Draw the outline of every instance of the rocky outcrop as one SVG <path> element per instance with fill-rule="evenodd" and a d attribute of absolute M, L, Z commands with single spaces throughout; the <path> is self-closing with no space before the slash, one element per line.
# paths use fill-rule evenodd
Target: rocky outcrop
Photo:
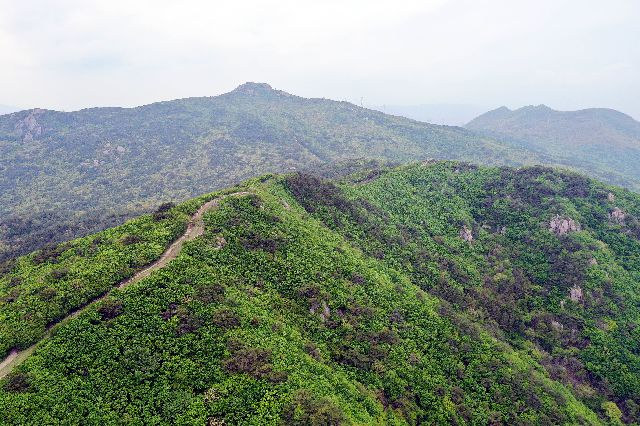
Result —
<path fill-rule="evenodd" d="M 459 234 L 462 239 L 468 242 L 472 242 L 473 241 L 473 237 L 472 230 L 465 225 L 464 225 Z"/>
<path fill-rule="evenodd" d="M 128 150 L 123 146 L 119 145 L 115 145 L 115 146 L 110 143 L 108 143 L 103 146 L 102 154 L 106 155 L 119 154 L 123 154 Z"/>
<path fill-rule="evenodd" d="M 619 225 L 623 225 L 625 224 L 626 214 L 620 208 L 616 207 L 609 214 L 609 219 L 611 223 Z"/>
<path fill-rule="evenodd" d="M 30 142 L 41 135 L 43 132 L 43 128 L 41 124 L 37 121 L 37 116 L 42 114 L 45 111 L 41 109 L 34 109 L 23 119 L 17 122 L 14 127 L 15 131 L 19 134 L 23 142 Z"/>
<path fill-rule="evenodd" d="M 583 297 L 583 292 L 581 288 L 581 287 L 576 285 L 570 289 L 570 299 L 574 302 L 578 302 L 582 301 Z"/>
<path fill-rule="evenodd" d="M 217 236 L 215 240 L 215 243 L 214 248 L 217 250 L 219 250 L 225 247 L 227 243 L 226 239 L 222 236 Z"/>
<path fill-rule="evenodd" d="M 564 235 L 570 232 L 580 231 L 580 225 L 572 219 L 568 217 L 564 217 L 559 215 L 554 216 L 549 223 L 549 230 L 553 232 L 557 235 Z"/>
<path fill-rule="evenodd" d="M 259 83 L 249 82 L 242 84 L 235 89 L 234 89 L 233 93 L 240 93 L 248 95 L 256 95 L 267 92 L 272 92 L 273 88 L 269 84 L 265 83 Z"/>
<path fill-rule="evenodd" d="M 319 311 L 319 316 L 321 321 L 324 322 L 330 317 L 331 311 L 326 301 L 322 300 L 320 303 L 316 300 L 312 302 L 309 311 L 312 315 Z"/>

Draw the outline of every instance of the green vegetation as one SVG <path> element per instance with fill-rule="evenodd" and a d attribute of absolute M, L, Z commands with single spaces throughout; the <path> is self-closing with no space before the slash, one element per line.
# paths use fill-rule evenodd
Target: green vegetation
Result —
<path fill-rule="evenodd" d="M 640 421 L 639 304 L 640 256 L 640 196 L 575 175 L 544 168 L 483 168 L 455 162 L 432 162 L 394 168 L 374 168 L 330 181 L 304 174 L 270 175 L 244 183 L 241 188 L 252 195 L 226 199 L 205 215 L 205 234 L 185 244 L 177 258 L 150 276 L 87 307 L 78 316 L 59 325 L 22 364 L 0 383 L 0 413 L 5 424 L 334 424 L 602 424 L 631 423 Z M 178 233 L 184 228 L 183 214 L 195 211 L 210 195 L 175 208 L 157 223 L 147 216 L 106 232 L 109 250 L 126 253 L 131 246 L 120 241 L 152 240 L 143 224 L 166 236 L 156 247 L 165 247 L 174 225 Z M 5 270 L 0 291 L 9 292 L 9 281 L 35 271 L 35 252 Z M 76 254 L 63 266 L 73 272 L 75 263 L 93 271 L 102 268 L 107 259 L 88 254 Z M 48 258 L 41 263 L 49 275 L 60 266 Z M 70 247 L 89 246 L 94 236 L 70 242 Z M 33 283 L 18 280 L 12 288 L 27 290 Z M 22 315 L 22 323 L 12 326 L 28 328 L 30 315 Z M 53 301 L 55 297 L 34 308 L 35 313 Z M 15 302 L 1 301 L 3 310 Z"/>
<path fill-rule="evenodd" d="M 195 199 L 176 207 L 164 203 L 151 215 L 142 216 L 123 225 L 86 237 L 57 245 L 48 245 L 30 255 L 7 261 L 0 265 L 0 356 L 5 356 L 10 349 L 23 349 L 37 341 L 43 336 L 48 326 L 57 322 L 73 311 L 84 306 L 88 302 L 102 295 L 146 265 L 159 258 L 167 246 L 184 231 L 191 215 L 203 199 Z"/>
<path fill-rule="evenodd" d="M 157 103 L 136 108 L 93 108 L 70 113 L 41 110 L 31 110 L 0 116 L 0 261 L 35 250 L 47 243 L 65 241 L 120 224 L 128 218 L 151 212 L 159 204 L 169 200 L 177 202 L 265 173 L 310 170 L 354 158 L 378 159 L 396 162 L 418 161 L 428 158 L 460 160 L 489 165 L 564 164 L 613 182 L 634 187 L 638 181 L 635 165 L 640 158 L 629 153 L 614 154 L 633 165 L 633 169 L 614 167 L 603 171 L 590 163 L 574 164 L 558 152 L 551 154 L 533 148 L 478 135 L 462 128 L 432 125 L 361 108 L 349 103 L 320 99 L 306 99 L 275 90 L 266 85 L 248 83 L 222 96 L 184 99 Z M 606 151 L 594 154 L 600 159 Z M 625 172 L 629 180 L 620 179 Z"/>

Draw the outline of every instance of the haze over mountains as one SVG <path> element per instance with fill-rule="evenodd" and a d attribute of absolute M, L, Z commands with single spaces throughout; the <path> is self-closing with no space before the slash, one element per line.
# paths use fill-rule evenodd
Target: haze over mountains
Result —
<path fill-rule="evenodd" d="M 485 115 L 470 123 L 468 129 L 428 124 L 332 100 L 301 98 L 260 83 L 247 83 L 226 94 L 213 97 L 190 98 L 156 103 L 135 108 L 92 108 L 74 112 L 64 112 L 36 109 L 0 116 L 0 259 L 36 248 L 50 241 L 59 241 L 99 230 L 140 213 L 147 212 L 166 200 L 179 201 L 262 173 L 314 168 L 356 158 L 401 162 L 430 158 L 463 160 L 481 164 L 504 165 L 544 164 L 569 166 L 612 183 L 638 188 L 640 177 L 632 161 L 637 155 L 631 135 L 619 148 L 606 150 L 607 162 L 594 165 L 594 158 L 605 154 L 601 145 L 581 144 L 568 150 L 559 141 L 545 144 L 521 141 L 476 124 L 499 113 Z"/>
<path fill-rule="evenodd" d="M 384 112 L 388 114 L 397 115 L 428 123 L 455 126 L 463 126 L 474 118 L 486 111 L 488 109 L 479 105 L 459 104 L 441 104 L 399 105 L 387 105 L 372 107 L 375 109 Z"/>
<path fill-rule="evenodd" d="M 323 1 L 236 0 L 231 2 L 134 0 L 82 1 L 0 0 L 0 391 L 0 426 L 175 426 L 640 426 L 640 33 L 640 0 L 471 0 Z"/>

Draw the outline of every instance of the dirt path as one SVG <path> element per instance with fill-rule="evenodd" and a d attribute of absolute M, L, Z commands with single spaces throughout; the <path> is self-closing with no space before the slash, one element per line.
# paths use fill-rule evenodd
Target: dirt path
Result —
<path fill-rule="evenodd" d="M 228 197 L 250 195 L 250 192 L 237 192 L 230 194 L 220 196 L 202 205 L 192 217 L 184 234 L 174 241 L 158 260 L 155 261 L 148 266 L 131 277 L 119 283 L 115 288 L 123 288 L 129 285 L 149 276 L 152 272 L 165 266 L 179 254 L 185 242 L 190 241 L 200 236 L 204 233 L 204 226 L 203 217 L 204 213 L 213 208 L 216 208 L 222 200 Z M 12 350 L 9 354 L 0 364 L 0 380 L 8 374 L 16 367 L 22 363 L 36 348 L 39 343 L 46 338 L 50 337 L 52 329 L 61 323 L 65 322 L 77 316 L 89 306 L 107 297 L 110 293 L 110 291 L 104 295 L 73 311 L 60 321 L 48 328 L 45 334 L 39 342 L 22 351 Z"/>

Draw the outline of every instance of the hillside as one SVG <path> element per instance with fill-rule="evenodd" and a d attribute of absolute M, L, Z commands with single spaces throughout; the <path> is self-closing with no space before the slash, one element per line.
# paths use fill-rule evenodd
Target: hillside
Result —
<path fill-rule="evenodd" d="M 589 109 L 574 111 L 556 111 L 544 105 L 524 107 L 513 111 L 503 107 L 486 113 L 469 122 L 465 127 L 482 135 L 494 137 L 510 142 L 516 146 L 536 151 L 553 158 L 559 164 L 567 165 L 580 170 L 590 170 L 590 175 L 640 191 L 640 122 L 625 114 L 611 109 Z"/>
<path fill-rule="evenodd" d="M 577 175 L 546 168 L 483 168 L 458 162 L 427 162 L 394 168 L 374 168 L 329 181 L 307 174 L 268 175 L 143 216 L 120 226 L 4 263 L 0 283 L 0 350 L 4 353 L 41 341 L 24 362 L 1 367 L 0 410 L 5 424 L 85 423 L 200 424 L 612 424 L 640 422 L 640 289 L 640 196 Z M 160 256 L 176 237 L 199 227 L 195 212 L 203 212 L 204 233 L 187 237 L 171 261 L 123 287 L 106 294 Z M 56 326 L 48 327 L 98 297 L 103 297 Z"/>
<path fill-rule="evenodd" d="M 357 107 L 352 104 L 322 99 L 306 99 L 273 89 L 265 84 L 247 83 L 222 96 L 183 99 L 157 103 L 135 108 L 93 108 L 70 113 L 36 109 L 0 116 L 0 258 L 35 249 L 50 241 L 63 241 L 121 223 L 126 218 L 148 212 L 164 201 L 181 201 L 210 190 L 225 187 L 262 173 L 315 168 L 323 164 L 355 158 L 371 158 L 395 161 L 406 161 L 434 157 L 500 164 L 521 164 L 528 160 L 522 149 L 510 148 L 462 129 L 426 124 Z"/>

